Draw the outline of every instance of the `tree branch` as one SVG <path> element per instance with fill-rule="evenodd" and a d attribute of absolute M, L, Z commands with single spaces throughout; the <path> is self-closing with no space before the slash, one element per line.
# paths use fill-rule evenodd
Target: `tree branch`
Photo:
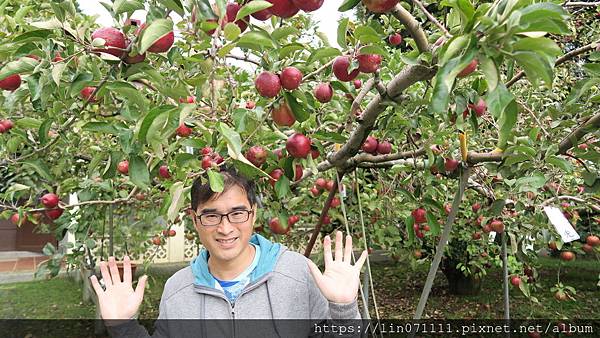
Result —
<path fill-rule="evenodd" d="M 429 51 L 429 44 L 426 36 L 419 22 L 415 18 L 412 14 L 405 9 L 399 4 L 397 4 L 392 11 L 393 15 L 402 23 L 409 32 L 412 37 L 415 41 L 417 45 L 418 50 L 422 53 Z"/>
<path fill-rule="evenodd" d="M 419 0 L 412 0 L 413 3 L 417 5 L 417 6 L 425 15 L 429 20 L 437 26 L 440 30 L 444 32 L 444 33 L 447 37 L 451 37 L 452 36 L 446 28 L 430 13 L 429 12 Z"/>
<path fill-rule="evenodd" d="M 589 51 L 596 47 L 596 46 L 600 41 L 596 41 L 589 44 L 569 52 L 563 56 L 557 59 L 555 63 L 555 67 L 560 65 L 565 62 L 579 55 Z M 508 88 L 518 81 L 525 75 L 525 71 L 521 71 L 516 74 L 513 78 L 506 83 L 506 87 Z"/>
<path fill-rule="evenodd" d="M 569 200 L 584 204 L 586 204 L 590 206 L 590 208 L 598 212 L 600 212 L 600 206 L 597 205 L 589 202 L 584 199 L 578 197 L 565 195 L 560 195 L 562 196 L 557 196 L 550 198 L 546 200 L 542 203 L 542 206 L 546 206 L 551 203 L 555 200 Z"/>
<path fill-rule="evenodd" d="M 598 128 L 600 127 L 600 112 L 591 117 L 574 130 L 568 135 L 560 142 L 559 147 L 558 154 L 564 154 L 568 150 L 574 146 L 577 141 L 581 139 L 584 135 L 592 131 L 593 127 Z"/>
<path fill-rule="evenodd" d="M 231 54 L 226 55 L 226 58 L 231 58 L 247 62 L 254 64 L 260 67 L 261 66 L 260 62 L 253 60 L 248 57 L 244 56 L 240 56 Z"/>

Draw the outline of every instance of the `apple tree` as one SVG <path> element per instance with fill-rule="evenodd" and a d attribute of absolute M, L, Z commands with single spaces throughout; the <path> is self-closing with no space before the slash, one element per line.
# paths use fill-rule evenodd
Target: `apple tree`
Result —
<path fill-rule="evenodd" d="M 457 270 L 464 275 L 482 277 L 492 264 L 504 264 L 513 284 L 531 297 L 529 285 L 535 285 L 535 252 L 553 242 L 563 253 L 598 255 L 600 164 L 598 89 L 600 78 L 596 8 L 583 4 L 501 0 L 492 2 L 461 0 L 427 4 L 417 0 L 345 0 L 337 10 L 346 14 L 338 23 L 335 47 L 319 29 L 310 13 L 320 8 L 324 0 L 213 1 L 205 0 L 114 0 L 101 3 L 114 19 L 111 27 L 100 27 L 71 0 L 40 2 L 1 3 L 0 113 L 0 159 L 3 181 L 0 192 L 3 215 L 19 224 L 25 219 L 53 229 L 59 237 L 67 230 L 76 235 L 72 253 L 47 246 L 55 274 L 62 260 L 77 265 L 100 254 L 93 238 L 115 228 L 125 252 L 141 253 L 172 235 L 168 226 L 183 219 L 191 184 L 198 177 L 218 192 L 224 188 L 218 167 L 232 166 L 256 180 L 262 203 L 256 230 L 310 253 L 319 235 L 340 227 L 354 233 L 364 247 L 385 249 L 398 261 L 431 262 L 432 269 Z M 584 241 L 564 245 L 542 211 L 544 206 L 562 204 Z M 426 285 L 418 312 L 423 308 L 429 291 Z M 557 284 L 557 293 L 569 289 Z M 76 192 L 78 202 L 67 200 Z"/>

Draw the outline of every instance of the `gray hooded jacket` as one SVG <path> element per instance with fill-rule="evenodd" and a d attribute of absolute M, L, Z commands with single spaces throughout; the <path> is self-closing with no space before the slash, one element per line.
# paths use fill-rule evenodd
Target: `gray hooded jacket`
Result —
<path fill-rule="evenodd" d="M 297 337 L 320 336 L 319 331 L 315 332 L 316 325 L 336 323 L 341 325 L 344 320 L 353 320 L 360 319 L 356 300 L 349 304 L 341 304 L 330 302 L 320 292 L 309 270 L 306 258 L 298 253 L 290 251 L 284 246 L 270 241 L 255 233 L 250 242 L 260 245 L 261 251 L 258 264 L 251 276 L 251 282 L 246 286 L 233 304 L 227 298 L 223 292 L 214 287 L 214 278 L 208 271 L 208 254 L 205 250 L 187 267 L 179 271 L 169 278 L 165 285 L 160 304 L 159 317 L 155 324 L 155 330 L 152 337 L 252 337 L 256 336 L 271 337 Z M 148 331 L 134 320 L 107 327 L 113 337 L 149 337 Z"/>

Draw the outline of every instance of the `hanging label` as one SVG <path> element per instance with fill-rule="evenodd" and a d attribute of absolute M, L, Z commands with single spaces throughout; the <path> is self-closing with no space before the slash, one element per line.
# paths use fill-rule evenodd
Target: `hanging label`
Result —
<path fill-rule="evenodd" d="M 561 210 L 555 207 L 549 206 L 545 206 L 544 210 L 550 221 L 553 225 L 564 243 L 568 243 L 580 239 L 580 237 L 577 232 L 570 223 Z"/>

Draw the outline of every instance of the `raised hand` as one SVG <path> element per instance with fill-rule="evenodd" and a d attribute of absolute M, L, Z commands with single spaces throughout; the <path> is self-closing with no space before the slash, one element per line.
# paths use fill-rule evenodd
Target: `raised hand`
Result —
<path fill-rule="evenodd" d="M 98 297 L 98 304 L 100 308 L 101 315 L 103 319 L 131 319 L 137 312 L 142 301 L 147 278 L 144 274 L 139 280 L 136 289 L 133 289 L 132 284 L 131 264 L 129 256 L 125 256 L 123 267 L 123 280 L 121 280 L 117 266 L 114 257 L 109 257 L 108 264 L 103 261 L 100 264 L 100 268 L 105 287 L 105 291 L 101 287 L 95 275 L 90 278 L 92 285 Z"/>
<path fill-rule="evenodd" d="M 352 251 L 352 239 L 350 235 L 346 235 L 345 248 L 342 245 L 342 231 L 336 231 L 335 256 L 335 260 L 332 256 L 330 236 L 326 236 L 323 243 L 324 253 L 325 270 L 323 274 L 313 261 L 308 261 L 309 267 L 317 285 L 323 294 L 329 301 L 337 303 L 352 303 L 356 297 L 358 291 L 361 269 L 367 257 L 367 250 L 363 251 L 360 257 L 353 266 L 351 263 Z"/>

